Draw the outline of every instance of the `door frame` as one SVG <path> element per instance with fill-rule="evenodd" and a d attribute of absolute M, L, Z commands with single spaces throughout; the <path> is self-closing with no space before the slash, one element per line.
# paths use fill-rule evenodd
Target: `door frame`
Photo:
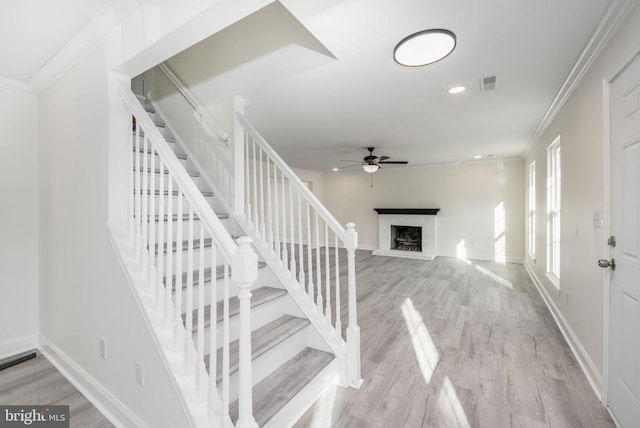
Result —
<path fill-rule="evenodd" d="M 611 163 L 611 119 L 610 115 L 611 91 L 611 86 L 624 71 L 635 61 L 640 61 L 640 47 L 634 53 L 626 57 L 625 61 L 613 68 L 609 74 L 602 79 L 603 125 L 603 166 L 604 224 L 604 238 L 602 244 L 603 252 L 603 258 L 610 259 L 611 251 L 606 239 L 611 235 Z M 621 427 L 609 405 L 609 371 L 610 349 L 610 280 L 609 269 L 602 271 L 603 297 L 603 378 L 601 400 L 617 426 Z"/>

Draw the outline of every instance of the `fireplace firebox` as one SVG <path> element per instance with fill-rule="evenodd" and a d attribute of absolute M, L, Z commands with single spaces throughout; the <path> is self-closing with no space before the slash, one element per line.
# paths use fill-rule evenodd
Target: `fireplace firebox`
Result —
<path fill-rule="evenodd" d="M 422 227 L 407 226 L 391 225 L 390 230 L 391 232 L 390 249 L 405 251 L 422 252 Z"/>

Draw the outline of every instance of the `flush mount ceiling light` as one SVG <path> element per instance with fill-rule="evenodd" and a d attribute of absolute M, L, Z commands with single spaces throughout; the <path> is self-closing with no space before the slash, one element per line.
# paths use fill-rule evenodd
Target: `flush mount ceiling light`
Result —
<path fill-rule="evenodd" d="M 448 88 L 448 93 L 451 94 L 459 94 L 465 91 L 466 89 L 466 87 L 462 86 L 456 86 L 449 89 Z"/>
<path fill-rule="evenodd" d="M 398 64 L 409 67 L 418 67 L 434 63 L 444 58 L 452 52 L 456 45 L 456 37 L 454 33 L 448 30 L 442 29 L 430 29 L 415 33 L 405 38 L 398 43 L 394 50 L 394 59 Z"/>
<path fill-rule="evenodd" d="M 379 166 L 374 164 L 365 164 L 367 165 L 363 165 L 364 172 L 365 171 L 369 173 L 373 173 L 376 172 L 379 168 Z"/>

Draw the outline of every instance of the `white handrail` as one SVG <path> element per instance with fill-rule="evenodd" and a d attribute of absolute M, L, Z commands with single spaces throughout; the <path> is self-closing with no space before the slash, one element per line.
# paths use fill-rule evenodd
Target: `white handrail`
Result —
<path fill-rule="evenodd" d="M 151 119 L 131 91 L 123 90 L 121 94 L 124 103 L 133 112 L 136 119 L 154 143 L 156 150 L 165 163 L 178 185 L 182 190 L 201 220 L 214 235 L 217 243 L 222 249 L 229 263 L 237 250 L 237 246 L 195 184 L 164 139 Z"/>
<path fill-rule="evenodd" d="M 310 204 L 321 217 L 338 236 L 343 242 L 345 238 L 345 229 L 333 216 L 291 169 L 246 119 L 242 114 L 236 111 L 236 116 L 242 125 L 252 138 L 260 143 L 261 148 L 286 176 L 295 188 Z"/>
<path fill-rule="evenodd" d="M 158 66 L 176 87 L 189 104 L 194 108 L 214 131 L 222 141 L 223 140 L 227 145 L 229 141 L 229 134 L 224 129 L 208 111 L 202 107 L 200 103 L 193 94 L 171 69 L 169 66 L 164 63 L 160 63 Z"/>

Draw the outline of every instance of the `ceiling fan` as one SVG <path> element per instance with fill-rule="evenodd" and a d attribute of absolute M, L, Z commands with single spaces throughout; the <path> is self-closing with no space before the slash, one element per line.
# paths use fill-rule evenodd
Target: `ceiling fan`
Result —
<path fill-rule="evenodd" d="M 364 171 L 370 173 L 374 173 L 379 169 L 381 164 L 408 164 L 408 161 L 387 161 L 391 158 L 387 156 L 377 156 L 373 154 L 375 147 L 368 147 L 369 155 L 365 156 L 362 162 L 358 161 L 342 160 L 344 162 L 358 162 L 363 167 Z"/>

